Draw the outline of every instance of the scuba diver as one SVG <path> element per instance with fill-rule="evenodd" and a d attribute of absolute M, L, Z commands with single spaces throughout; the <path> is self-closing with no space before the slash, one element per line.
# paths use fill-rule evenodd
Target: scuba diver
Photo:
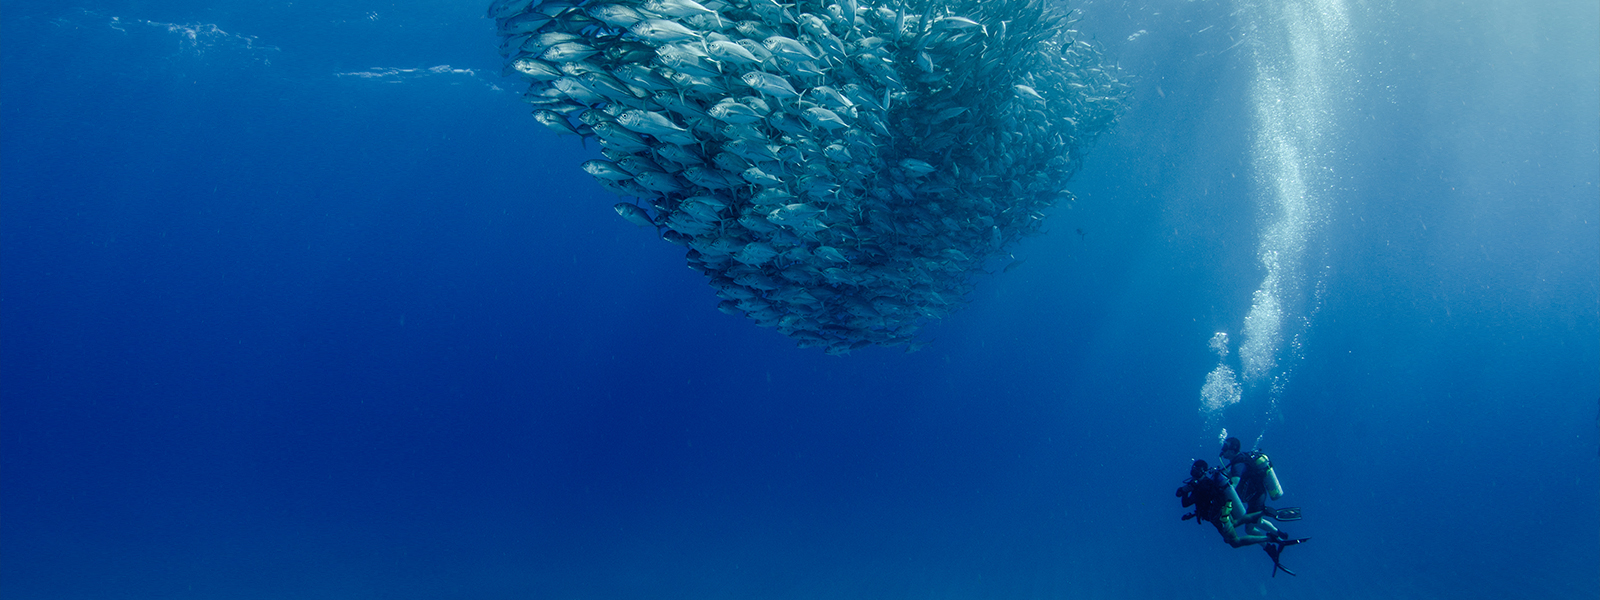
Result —
<path fill-rule="evenodd" d="M 1300 520 L 1300 508 L 1287 508 L 1275 509 L 1265 506 L 1266 496 L 1275 501 L 1284 494 L 1269 457 L 1259 451 L 1242 452 L 1239 438 L 1229 437 L 1224 442 L 1219 455 L 1226 463 L 1223 467 L 1230 481 L 1245 504 L 1245 513 L 1263 513 L 1268 517 L 1281 521 Z M 1263 529 L 1269 532 L 1277 531 L 1270 523 L 1262 521 Z"/>
<path fill-rule="evenodd" d="M 1195 506 L 1194 512 L 1182 516 L 1184 520 L 1195 519 L 1199 522 L 1211 522 L 1229 545 L 1236 548 L 1260 543 L 1274 562 L 1273 577 L 1279 569 L 1291 575 L 1296 574 L 1282 566 L 1279 559 L 1283 548 L 1310 540 L 1310 538 L 1290 539 L 1287 534 L 1272 527 L 1268 533 L 1251 533 L 1252 529 L 1263 531 L 1258 527 L 1250 527 L 1264 523 L 1265 514 L 1260 511 L 1248 514 L 1224 467 L 1212 468 L 1203 460 L 1196 460 L 1191 467 L 1190 476 L 1177 491 L 1176 495 L 1181 498 L 1184 507 Z"/>
<path fill-rule="evenodd" d="M 1278 512 L 1265 506 L 1265 495 L 1275 500 L 1282 496 L 1282 490 L 1267 456 L 1259 452 L 1240 453 L 1241 445 L 1239 438 L 1229 437 L 1224 442 L 1219 456 L 1224 462 L 1221 468 L 1243 502 L 1246 515 L 1254 516 L 1247 525 L 1247 530 L 1263 535 L 1275 536 L 1278 530 L 1271 522 L 1260 519 L 1262 515 L 1275 517 Z"/>

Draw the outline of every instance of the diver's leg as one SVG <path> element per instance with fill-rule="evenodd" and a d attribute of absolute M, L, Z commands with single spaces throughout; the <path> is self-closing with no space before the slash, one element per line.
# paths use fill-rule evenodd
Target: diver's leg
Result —
<path fill-rule="evenodd" d="M 1233 540 L 1227 540 L 1230 545 L 1235 548 L 1245 547 L 1250 545 L 1259 544 L 1271 541 L 1268 537 L 1259 535 L 1237 535 L 1237 532 Z"/>
<path fill-rule="evenodd" d="M 1259 519 L 1247 525 L 1247 531 L 1264 536 L 1275 540 L 1279 535 L 1279 530 L 1271 522 L 1264 519 Z"/>
<path fill-rule="evenodd" d="M 1268 537 L 1260 535 L 1241 534 L 1231 518 L 1225 517 L 1213 523 L 1225 541 L 1232 547 L 1237 548 L 1270 541 Z"/>
<path fill-rule="evenodd" d="M 1247 529 L 1252 533 L 1263 535 L 1269 539 L 1279 539 L 1279 531 L 1275 525 L 1265 519 L 1270 514 L 1259 495 L 1252 498 L 1247 504 L 1247 514 L 1239 521 L 1247 525 Z"/>

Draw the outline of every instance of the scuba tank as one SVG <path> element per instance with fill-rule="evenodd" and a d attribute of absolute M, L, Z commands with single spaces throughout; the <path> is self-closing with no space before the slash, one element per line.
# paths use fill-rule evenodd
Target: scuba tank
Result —
<path fill-rule="evenodd" d="M 1253 460 L 1252 469 L 1261 473 L 1261 479 L 1265 490 L 1271 500 L 1278 500 L 1284 493 L 1269 459 L 1265 454 L 1255 453 Z"/>

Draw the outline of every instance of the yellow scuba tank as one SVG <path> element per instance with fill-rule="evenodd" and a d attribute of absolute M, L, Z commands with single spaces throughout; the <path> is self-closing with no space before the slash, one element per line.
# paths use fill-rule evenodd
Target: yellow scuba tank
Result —
<path fill-rule="evenodd" d="M 1272 467 L 1270 459 L 1265 454 L 1257 454 L 1255 458 L 1255 466 L 1262 474 L 1263 487 L 1271 500 L 1277 500 L 1284 494 L 1280 483 Z"/>

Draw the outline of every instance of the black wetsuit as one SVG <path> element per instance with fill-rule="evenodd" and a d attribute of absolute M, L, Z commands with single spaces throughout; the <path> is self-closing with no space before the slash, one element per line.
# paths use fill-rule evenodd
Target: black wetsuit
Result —
<path fill-rule="evenodd" d="M 1190 516 L 1204 521 L 1215 522 L 1229 502 L 1225 489 L 1227 484 L 1213 471 L 1202 478 L 1190 478 L 1178 492 L 1184 507 L 1195 506 L 1195 511 Z"/>
<path fill-rule="evenodd" d="M 1245 504 L 1245 512 L 1254 513 L 1262 511 L 1265 505 L 1265 469 L 1260 467 L 1258 461 L 1264 457 L 1260 452 L 1240 452 L 1227 464 L 1226 471 L 1229 477 L 1238 479 L 1235 489 L 1240 498 Z"/>
<path fill-rule="evenodd" d="M 1262 536 L 1242 535 L 1233 513 L 1233 502 L 1228 493 L 1229 484 L 1224 471 L 1219 470 L 1208 473 L 1204 478 L 1186 480 L 1184 487 L 1178 489 L 1178 495 L 1182 498 L 1184 507 L 1195 506 L 1195 512 L 1184 517 L 1212 523 L 1227 544 L 1236 548 L 1268 540 Z"/>

